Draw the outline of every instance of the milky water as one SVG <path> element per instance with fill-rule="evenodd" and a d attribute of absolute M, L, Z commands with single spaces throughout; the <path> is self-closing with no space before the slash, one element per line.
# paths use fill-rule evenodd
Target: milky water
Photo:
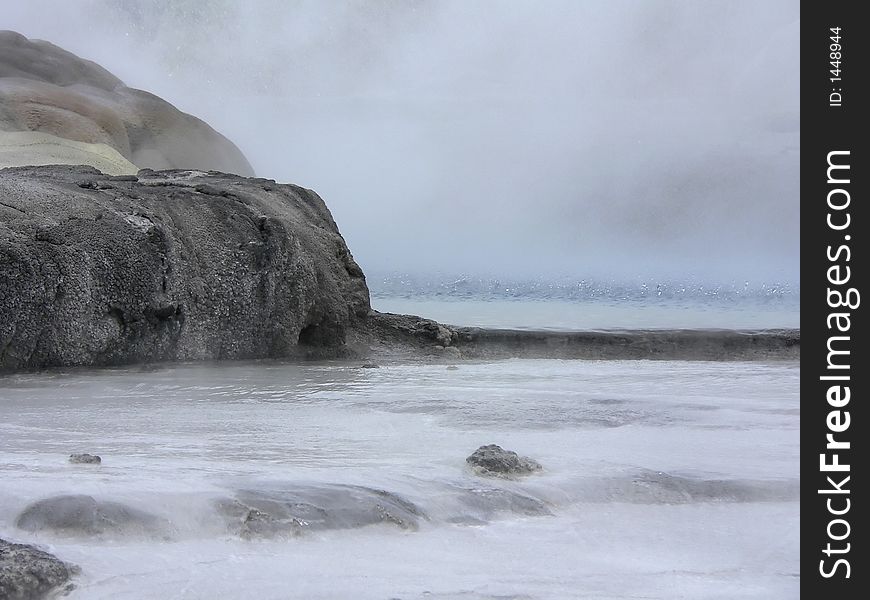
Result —
<path fill-rule="evenodd" d="M 799 309 L 777 304 L 760 306 L 751 302 L 728 305 L 712 305 L 694 302 L 625 303 L 514 299 L 487 300 L 456 298 L 447 299 L 418 297 L 408 298 L 390 296 L 372 298 L 372 307 L 382 312 L 422 315 L 440 322 L 460 326 L 544 330 L 635 329 L 739 329 L 800 328 Z"/>
<path fill-rule="evenodd" d="M 288 364 L 263 362 L 15 375 L 0 379 L 0 537 L 39 544 L 83 569 L 69 598 L 457 598 L 794 598 L 798 596 L 799 365 L 795 363 L 512 360 L 461 364 L 387 363 L 376 369 L 345 363 Z M 297 536 L 241 537 L 215 510 L 215 499 L 230 497 L 239 490 L 282 489 L 356 484 L 393 493 L 418 507 L 419 527 L 403 528 L 390 521 L 358 528 L 311 530 Z M 29 503 L 52 495 L 73 493 L 116 501 L 153 513 L 169 526 L 158 535 L 143 532 L 90 535 L 17 529 L 16 517 Z M 493 442 L 539 460 L 545 470 L 520 480 L 483 479 L 466 468 L 464 459 L 477 446 Z M 101 454 L 103 465 L 71 465 L 66 460 L 71 451 Z"/>
<path fill-rule="evenodd" d="M 692 279 L 674 281 L 647 279 L 616 281 L 586 280 L 512 280 L 456 276 L 419 278 L 410 275 L 389 273 L 372 275 L 368 280 L 372 293 L 372 307 L 383 312 L 420 315 L 453 325 L 498 328 L 572 330 L 607 329 L 690 329 L 701 328 L 734 329 L 800 328 L 800 285 L 757 282 L 704 283 Z"/>

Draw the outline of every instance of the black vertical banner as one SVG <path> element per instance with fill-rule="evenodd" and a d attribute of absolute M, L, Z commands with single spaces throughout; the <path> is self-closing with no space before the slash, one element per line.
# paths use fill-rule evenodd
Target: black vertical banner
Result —
<path fill-rule="evenodd" d="M 863 2 L 802 2 L 801 13 L 801 306 L 802 350 L 801 373 L 801 589 L 805 598 L 865 598 L 870 586 L 866 557 L 869 537 L 865 531 L 867 499 L 857 488 L 867 489 L 867 470 L 859 455 L 867 456 L 868 415 L 863 406 L 868 400 L 870 368 L 862 348 L 868 341 L 864 304 L 870 297 L 863 298 L 868 264 L 865 237 L 870 235 L 866 179 L 870 178 L 864 113 L 870 109 L 864 83 L 869 66 L 867 55 L 870 27 L 858 14 Z"/>

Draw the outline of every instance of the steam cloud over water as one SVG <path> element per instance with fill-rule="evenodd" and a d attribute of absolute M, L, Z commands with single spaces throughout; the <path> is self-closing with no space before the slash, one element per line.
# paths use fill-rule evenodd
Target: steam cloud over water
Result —
<path fill-rule="evenodd" d="M 238 144 L 259 175 L 316 189 L 326 200 L 360 264 L 366 271 L 461 272 L 500 276 L 694 277 L 798 283 L 799 5 L 798 1 L 523 2 L 364 0 L 331 3 L 314 0 L 38 1 L 5 5 L 2 27 L 52 42 L 104 66 L 131 86 L 145 89 L 202 118 Z"/>

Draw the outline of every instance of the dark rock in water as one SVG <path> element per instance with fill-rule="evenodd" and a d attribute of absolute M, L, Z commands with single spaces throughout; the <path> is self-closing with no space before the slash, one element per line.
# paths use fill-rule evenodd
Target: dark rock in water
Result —
<path fill-rule="evenodd" d="M 200 119 L 182 112 L 155 95 L 129 87 L 102 67 L 45 41 L 29 39 L 12 31 L 0 31 L 0 132 L 35 132 L 87 144 L 105 144 L 139 168 L 166 169 L 212 169 L 248 176 L 254 175 L 250 164 L 235 145 Z M 52 164 L 48 162 L 30 162 L 26 164 Z"/>
<path fill-rule="evenodd" d="M 465 460 L 478 474 L 482 475 L 503 477 L 529 474 L 542 469 L 541 465 L 532 459 L 520 456 L 515 452 L 506 450 L 497 445 L 492 444 L 479 447 Z"/>
<path fill-rule="evenodd" d="M 141 171 L 138 180 L 120 185 L 91 167 L 46 166 L 0 169 L 0 371 L 76 365 L 106 365 L 156 361 L 261 358 L 341 352 L 347 330 L 371 310 L 364 275 L 352 257 L 326 205 L 316 193 L 297 186 L 272 184 L 272 191 L 264 191 L 262 181 L 223 174 L 182 171 Z M 203 182 L 227 195 L 207 195 L 195 190 Z M 76 184 L 84 179 L 95 184 L 95 189 L 85 189 Z"/>
<path fill-rule="evenodd" d="M 247 508 L 239 532 L 240 536 L 247 539 L 273 537 L 283 535 L 295 536 L 301 534 L 307 523 L 295 517 L 284 516 L 274 516 L 270 513 L 251 508 Z"/>
<path fill-rule="evenodd" d="M 709 479 L 697 476 L 686 476 L 645 469 L 632 469 L 618 477 L 596 477 L 584 478 L 581 485 L 574 485 L 574 499 L 583 502 L 607 503 L 614 502 L 641 504 L 683 504 L 707 502 L 785 502 L 798 500 L 800 496 L 800 480 L 777 479 L 769 480 L 734 479 Z"/>
<path fill-rule="evenodd" d="M 548 516 L 553 514 L 546 503 L 536 498 L 521 493 L 499 488 L 473 488 L 464 491 L 459 497 L 462 504 L 474 511 L 476 517 L 486 519 L 499 512 L 503 512 L 528 516 Z"/>
<path fill-rule="evenodd" d="M 28 506 L 17 518 L 16 527 L 28 531 L 51 531 L 57 533 L 89 536 L 107 534 L 130 535 L 167 535 L 171 528 L 167 522 L 149 513 L 115 502 L 99 501 L 88 495 L 68 495 L 52 497 L 38 501 Z"/>
<path fill-rule="evenodd" d="M 70 455 L 69 460 L 70 463 L 81 464 L 101 464 L 101 457 L 97 455 L 93 455 L 86 453 L 76 453 Z"/>
<path fill-rule="evenodd" d="M 0 598 L 7 600 L 35 600 L 47 597 L 48 594 L 67 584 L 72 577 L 80 572 L 78 567 L 64 562 L 52 555 L 29 545 L 12 543 L 0 538 Z"/>
<path fill-rule="evenodd" d="M 361 368 L 366 369 L 376 369 L 380 368 L 380 365 L 372 363 L 368 363 L 361 365 Z"/>
<path fill-rule="evenodd" d="M 653 470 L 639 470 L 631 479 L 630 487 L 620 490 L 619 501 L 646 503 L 665 503 L 674 504 L 696 502 L 779 502 L 799 499 L 800 489 L 799 481 L 777 480 L 769 481 L 708 479 L 688 477 Z"/>
<path fill-rule="evenodd" d="M 303 484 L 281 489 L 240 491 L 233 499 L 221 499 L 217 505 L 219 512 L 228 519 L 231 530 L 246 538 L 253 538 L 300 535 L 308 531 L 357 528 L 369 525 L 388 523 L 403 529 L 416 529 L 423 514 L 414 504 L 394 493 L 360 486 L 312 484 Z"/>

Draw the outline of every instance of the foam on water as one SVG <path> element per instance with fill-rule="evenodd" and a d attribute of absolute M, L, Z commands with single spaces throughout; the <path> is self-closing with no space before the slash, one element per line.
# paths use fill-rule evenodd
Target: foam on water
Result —
<path fill-rule="evenodd" d="M 289 598 L 674 598 L 792 598 L 798 591 L 798 364 L 513 360 L 495 363 L 463 363 L 453 371 L 442 365 L 386 364 L 375 370 L 330 363 L 298 365 L 265 362 L 16 375 L 0 380 L 0 537 L 44 545 L 84 569 L 72 598 Z M 62 494 L 86 494 L 117 512 L 115 501 L 155 516 L 153 531 L 109 527 L 93 533 L 15 525 L 19 514 L 33 501 Z M 545 472 L 520 480 L 482 479 L 466 469 L 464 459 L 476 446 L 495 442 L 541 461 Z M 70 452 L 100 453 L 103 465 L 72 465 L 66 461 Z M 226 513 L 220 503 L 240 499 L 256 512 Z M 275 514 L 285 523 L 275 535 Z M 379 501 L 380 489 L 396 500 Z"/>

